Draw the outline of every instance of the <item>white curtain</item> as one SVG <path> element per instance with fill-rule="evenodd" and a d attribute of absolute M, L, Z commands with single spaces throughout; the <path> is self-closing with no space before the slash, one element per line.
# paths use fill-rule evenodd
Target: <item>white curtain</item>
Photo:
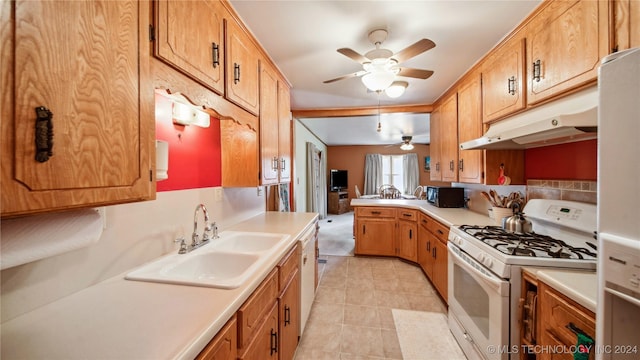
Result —
<path fill-rule="evenodd" d="M 406 194 L 413 194 L 414 190 L 419 186 L 419 166 L 418 157 L 416 153 L 411 153 L 403 155 L 403 156 L 404 190 L 403 192 Z"/>
<path fill-rule="evenodd" d="M 366 154 L 365 159 L 364 193 L 365 195 L 370 194 L 377 194 L 378 188 L 382 185 L 383 179 L 383 173 L 382 156 L 379 154 Z"/>
<path fill-rule="evenodd" d="M 307 187 L 306 212 L 318 212 L 321 219 L 325 218 L 327 214 L 326 203 L 327 196 L 326 175 L 326 156 L 319 151 L 313 143 L 307 141 L 306 145 L 307 169 Z"/>

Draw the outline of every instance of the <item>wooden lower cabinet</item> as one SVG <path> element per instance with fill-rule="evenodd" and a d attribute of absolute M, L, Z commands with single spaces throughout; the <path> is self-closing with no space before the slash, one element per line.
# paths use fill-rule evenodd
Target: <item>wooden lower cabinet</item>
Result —
<path fill-rule="evenodd" d="M 559 292 L 543 282 L 539 282 L 538 290 L 539 302 L 538 304 L 540 317 L 539 322 L 539 344 L 543 348 L 564 349 L 564 351 L 550 352 L 543 352 L 537 355 L 537 359 L 573 359 L 573 354 L 570 350 L 577 344 L 577 335 L 567 327 L 571 324 L 582 331 L 591 338 L 595 340 L 595 314 Z M 595 359 L 595 350 L 589 354 L 589 359 Z"/>
<path fill-rule="evenodd" d="M 279 308 L 279 343 L 278 348 L 280 360 L 289 360 L 293 359 L 298 343 L 298 339 L 300 323 L 300 273 L 298 270 L 281 295 L 278 300 Z"/>
<path fill-rule="evenodd" d="M 447 292 L 448 290 L 448 252 L 447 245 L 438 240 L 434 240 L 432 245 L 433 259 L 434 263 L 433 268 L 433 275 L 431 280 L 435 288 L 446 302 L 448 302 Z"/>
<path fill-rule="evenodd" d="M 196 360 L 233 360 L 237 359 L 237 323 L 235 314 L 201 352 L 196 358 Z"/>
<path fill-rule="evenodd" d="M 263 322 L 260 325 L 255 332 L 255 337 L 251 343 L 245 348 L 239 359 L 246 360 L 278 359 L 279 332 L 278 327 L 278 306 L 277 302 L 274 302 Z"/>
<path fill-rule="evenodd" d="M 356 235 L 355 254 L 360 255 L 371 255 L 396 256 L 396 216 L 395 218 L 396 209 L 377 207 L 361 207 L 356 209 L 356 216 L 355 220 L 356 228 Z"/>
<path fill-rule="evenodd" d="M 426 274 L 428 278 L 432 279 L 433 275 L 434 259 L 432 255 L 432 236 L 425 226 L 421 223 L 418 229 L 418 262 L 423 270 Z"/>
<path fill-rule="evenodd" d="M 414 262 L 418 262 L 417 249 L 417 244 L 418 240 L 417 227 L 418 227 L 415 221 L 398 220 L 398 257 Z"/>

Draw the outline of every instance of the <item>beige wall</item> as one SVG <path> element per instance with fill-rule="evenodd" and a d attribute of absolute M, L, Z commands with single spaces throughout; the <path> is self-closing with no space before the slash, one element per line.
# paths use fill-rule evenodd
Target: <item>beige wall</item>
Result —
<path fill-rule="evenodd" d="M 1 271 L 1 321 L 4 322 L 19 315 L 76 292 L 114 276 L 122 276 L 131 269 L 165 254 L 178 251 L 174 239 L 181 236 L 190 238 L 193 228 L 194 209 L 199 202 L 205 204 L 212 220 L 217 222 L 220 231 L 265 211 L 265 195 L 258 196 L 255 188 L 224 188 L 221 201 L 216 201 L 215 188 L 202 188 L 157 193 L 157 200 L 152 201 L 110 206 L 106 207 L 106 226 L 98 242 L 90 246 Z M 202 223 L 198 226 L 201 232 Z"/>
<path fill-rule="evenodd" d="M 328 154 L 327 163 L 328 170 L 333 169 L 349 170 L 349 183 L 348 190 L 350 198 L 355 197 L 355 186 L 357 185 L 362 192 L 364 188 L 364 167 L 366 154 L 375 153 L 386 155 L 401 155 L 408 152 L 400 150 L 399 146 L 390 146 L 378 145 L 374 146 L 364 145 L 359 146 L 328 146 L 327 149 Z M 414 144 L 414 149 L 410 151 L 418 154 L 419 163 L 421 168 L 420 173 L 420 185 L 430 185 L 434 184 L 441 185 L 448 185 L 448 183 L 436 182 L 430 181 L 429 177 L 430 173 L 424 170 L 424 158 L 430 154 L 429 145 L 418 144 Z"/>

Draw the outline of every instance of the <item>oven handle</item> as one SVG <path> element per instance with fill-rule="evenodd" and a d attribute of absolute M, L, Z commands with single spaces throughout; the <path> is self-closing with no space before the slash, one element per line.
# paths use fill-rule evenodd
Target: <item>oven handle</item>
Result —
<path fill-rule="evenodd" d="M 488 271 L 482 272 L 475 267 L 476 266 L 484 269 L 484 266 L 468 256 L 468 260 L 463 259 L 460 255 L 457 254 L 457 251 L 463 251 L 448 242 L 449 252 L 453 258 L 454 262 L 460 266 L 470 274 L 483 280 L 488 285 L 502 296 L 509 296 L 509 283 L 503 279 L 496 276 Z M 468 262 L 475 262 L 474 266 Z"/>

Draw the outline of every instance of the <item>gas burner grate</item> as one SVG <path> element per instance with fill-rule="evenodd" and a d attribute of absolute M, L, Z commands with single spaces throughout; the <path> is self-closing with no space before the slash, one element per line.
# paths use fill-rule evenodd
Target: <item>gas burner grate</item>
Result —
<path fill-rule="evenodd" d="M 586 257 L 596 257 L 597 254 L 585 248 L 571 246 L 561 240 L 548 236 L 535 233 L 510 233 L 498 226 L 485 226 L 463 225 L 458 227 L 466 233 L 508 255 L 520 256 L 539 257 L 574 259 L 583 259 Z"/>

